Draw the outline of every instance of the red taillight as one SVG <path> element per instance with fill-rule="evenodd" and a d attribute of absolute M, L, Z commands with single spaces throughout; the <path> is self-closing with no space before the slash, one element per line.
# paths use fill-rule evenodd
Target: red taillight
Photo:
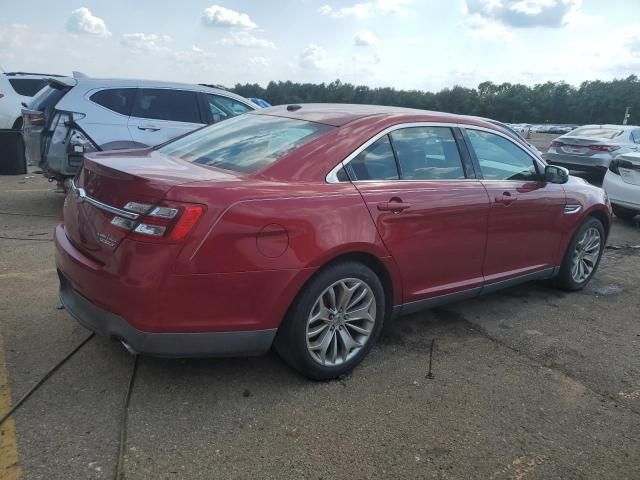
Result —
<path fill-rule="evenodd" d="M 45 124 L 44 115 L 41 113 L 35 113 L 31 114 L 24 114 L 25 125 L 36 126 L 44 126 Z"/>
<path fill-rule="evenodd" d="M 185 238 L 193 228 L 204 212 L 204 207 L 196 205 L 180 205 L 176 204 L 164 205 L 153 205 L 135 202 L 128 202 L 124 210 L 141 214 L 138 218 L 134 220 L 117 215 L 112 218 L 111 223 L 114 227 L 128 231 L 129 238 L 147 241 L 151 240 L 162 241 L 179 241 Z"/>
<path fill-rule="evenodd" d="M 619 149 L 621 147 L 617 146 L 609 145 L 597 144 L 593 144 L 595 145 L 589 145 L 589 149 L 593 151 L 607 152 L 611 152 Z"/>
<path fill-rule="evenodd" d="M 552 141 L 551 143 L 551 147 L 558 148 L 563 146 L 564 144 L 562 142 L 556 141 Z"/>
<path fill-rule="evenodd" d="M 176 224 L 170 232 L 170 239 L 179 240 L 185 238 L 200 218 L 203 212 L 203 208 L 199 206 L 189 206 L 184 208 Z"/>

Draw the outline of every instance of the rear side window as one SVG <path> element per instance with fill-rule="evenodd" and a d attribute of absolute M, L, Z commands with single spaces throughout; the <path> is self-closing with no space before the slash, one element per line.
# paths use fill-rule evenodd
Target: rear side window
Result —
<path fill-rule="evenodd" d="M 167 89 L 156 89 L 140 88 L 135 99 L 131 115 L 135 117 L 142 118 L 172 121 L 191 123 L 202 123 L 198 102 L 197 92 Z"/>
<path fill-rule="evenodd" d="M 399 176 L 392 148 L 388 137 L 386 134 L 364 150 L 353 159 L 349 163 L 347 167 L 349 177 L 354 181 L 375 180 L 398 180 Z"/>
<path fill-rule="evenodd" d="M 469 129 L 467 133 L 472 147 L 477 157 L 483 177 L 488 180 L 528 180 L 533 181 L 538 179 L 538 174 L 533 159 L 519 147 L 509 140 L 493 133 Z"/>
<path fill-rule="evenodd" d="M 12 87 L 19 95 L 32 97 L 47 84 L 47 81 L 43 79 L 33 79 L 17 78 L 13 78 L 8 80 Z"/>
<path fill-rule="evenodd" d="M 461 158 L 451 129 L 446 127 L 413 127 L 396 130 L 391 133 L 391 137 L 397 156 L 402 179 L 409 180 L 441 180 L 464 179 L 465 176 Z"/>
<path fill-rule="evenodd" d="M 136 89 L 134 88 L 122 88 L 118 89 L 107 89 L 99 91 L 90 96 L 90 100 L 110 110 L 123 115 L 129 116 Z"/>
<path fill-rule="evenodd" d="M 196 131 L 164 145 L 157 150 L 161 153 L 199 164 L 235 171 L 248 173 L 260 170 L 334 128 L 323 124 L 286 118 L 261 115 L 248 115 L 241 117 L 236 117 Z"/>

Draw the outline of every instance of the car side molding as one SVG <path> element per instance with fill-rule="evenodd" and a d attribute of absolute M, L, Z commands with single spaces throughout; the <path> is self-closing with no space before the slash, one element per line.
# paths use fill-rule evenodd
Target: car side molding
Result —
<path fill-rule="evenodd" d="M 394 306 L 392 310 L 392 318 L 417 312 L 441 306 L 441 305 L 472 298 L 491 293 L 534 280 L 551 279 L 559 272 L 560 267 L 558 266 L 529 273 L 515 277 L 456 292 Z"/>

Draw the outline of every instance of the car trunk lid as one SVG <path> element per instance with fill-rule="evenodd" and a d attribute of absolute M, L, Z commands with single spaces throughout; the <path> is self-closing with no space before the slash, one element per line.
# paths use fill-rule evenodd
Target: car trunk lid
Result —
<path fill-rule="evenodd" d="M 617 158 L 618 170 L 620 176 L 625 183 L 627 183 L 640 186 L 640 156 L 636 155 L 622 155 Z"/>
<path fill-rule="evenodd" d="M 177 185 L 205 180 L 221 181 L 238 179 L 238 175 L 176 159 L 163 155 L 153 150 L 126 151 L 110 152 L 87 155 L 70 191 L 65 202 L 64 211 L 65 230 L 68 238 L 77 248 L 97 262 L 104 264 L 126 237 L 134 232 L 112 225 L 115 216 L 134 222 L 141 222 L 143 217 L 140 212 L 127 205 L 134 202 L 140 205 L 163 206 L 162 200 L 170 189 Z"/>
<path fill-rule="evenodd" d="M 611 140 L 596 138 L 577 136 L 564 136 L 555 140 L 553 144 L 560 152 L 571 155 L 590 156 L 605 152 L 611 152 L 618 148 L 617 146 L 612 144 Z"/>

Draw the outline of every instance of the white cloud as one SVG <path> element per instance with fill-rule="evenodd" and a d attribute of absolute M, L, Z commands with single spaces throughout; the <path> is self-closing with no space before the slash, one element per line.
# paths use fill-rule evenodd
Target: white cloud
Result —
<path fill-rule="evenodd" d="M 210 27 L 221 27 L 225 28 L 234 27 L 252 29 L 257 26 L 247 14 L 238 12 L 218 5 L 212 5 L 204 10 L 201 20 L 204 25 Z"/>
<path fill-rule="evenodd" d="M 500 23 L 486 19 L 478 15 L 471 15 L 466 17 L 465 24 L 468 34 L 475 38 L 500 41 L 505 43 L 514 41 L 514 34 L 512 30 Z"/>
<path fill-rule="evenodd" d="M 377 0 L 367 2 L 357 3 L 349 7 L 335 8 L 329 5 L 324 5 L 317 10 L 320 14 L 334 18 L 354 17 L 359 18 L 372 14 L 391 15 L 399 15 L 408 13 L 407 6 L 413 2 L 413 0 Z"/>
<path fill-rule="evenodd" d="M 239 32 L 232 32 L 229 36 L 222 39 L 218 42 L 220 45 L 236 47 L 253 48 L 267 48 L 271 49 L 275 48 L 274 43 L 265 39 L 260 39 L 245 31 Z"/>
<path fill-rule="evenodd" d="M 194 45 L 190 49 L 186 50 L 180 50 L 171 52 L 171 57 L 176 61 L 180 63 L 205 64 L 214 58 L 216 54 L 214 54 Z"/>
<path fill-rule="evenodd" d="M 123 34 L 119 43 L 135 52 L 152 52 L 165 51 L 167 50 L 166 43 L 171 42 L 171 37 L 167 35 L 150 34 L 140 33 L 133 33 L 129 34 Z"/>
<path fill-rule="evenodd" d="M 302 68 L 313 70 L 322 70 L 328 68 L 328 54 L 323 48 L 314 44 L 309 44 L 302 52 L 299 57 L 299 63 Z"/>
<path fill-rule="evenodd" d="M 71 14 L 67 22 L 67 31 L 72 33 L 92 36 L 97 37 L 107 37 L 111 36 L 111 32 L 107 28 L 105 22 L 100 18 L 93 15 L 89 9 L 85 7 L 81 7 L 71 12 Z"/>
<path fill-rule="evenodd" d="M 369 31 L 363 30 L 356 33 L 353 40 L 355 46 L 376 46 L 379 42 L 378 38 L 372 33 Z"/>
<path fill-rule="evenodd" d="M 466 0 L 466 10 L 467 14 L 478 17 L 490 22 L 496 22 L 505 26 L 515 28 L 547 27 L 554 28 L 562 27 L 572 20 L 585 19 L 581 11 L 582 0 Z"/>
<path fill-rule="evenodd" d="M 265 68 L 269 66 L 270 64 L 269 60 L 267 58 L 258 56 L 259 57 L 252 57 L 248 59 L 248 63 L 249 65 L 254 67 Z"/>
<path fill-rule="evenodd" d="M 381 57 L 376 53 L 370 55 L 360 55 L 358 54 L 353 56 L 352 59 L 355 63 L 363 65 L 373 65 L 381 63 Z"/>

